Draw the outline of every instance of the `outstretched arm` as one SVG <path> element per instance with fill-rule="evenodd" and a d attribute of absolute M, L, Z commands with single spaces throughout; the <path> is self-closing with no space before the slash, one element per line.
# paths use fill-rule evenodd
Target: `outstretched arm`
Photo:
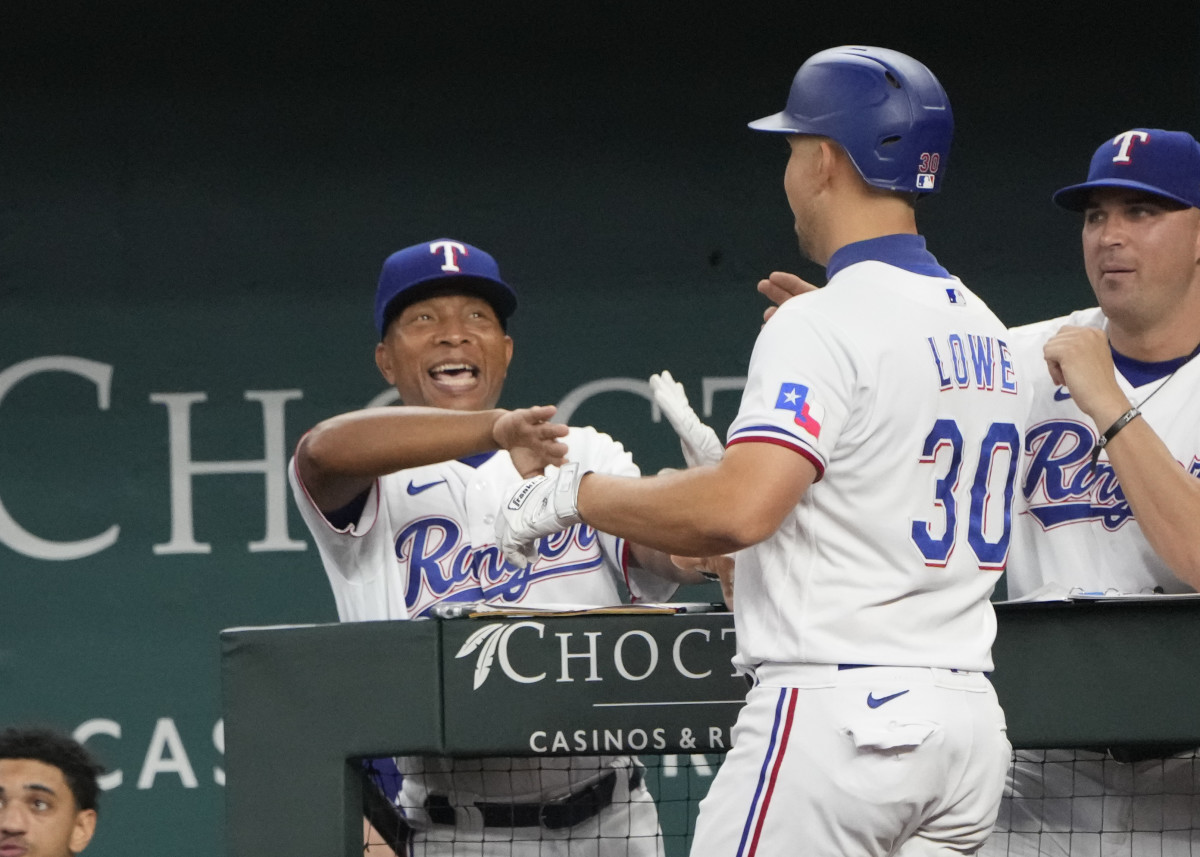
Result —
<path fill-rule="evenodd" d="M 804 457 L 786 448 L 767 443 L 744 443 L 728 449 L 721 463 L 637 479 L 582 471 L 578 464 L 571 464 L 542 478 L 527 481 L 509 498 L 497 520 L 497 539 L 507 558 L 515 564 L 534 560 L 533 546 L 540 537 L 580 521 L 633 542 L 674 555 L 704 557 L 730 553 L 762 541 L 775 532 L 816 478 L 816 467 Z"/>
<path fill-rule="evenodd" d="M 421 407 L 382 407 L 352 412 L 324 420 L 302 438 L 295 453 L 299 477 L 322 513 L 340 509 L 369 488 L 377 477 L 402 469 L 440 462 L 501 448 L 509 450 L 520 475 L 527 477 L 540 473 L 547 464 L 563 464 L 567 448 L 560 440 L 567 432 L 567 426 L 548 422 L 556 410 L 552 405 L 509 411 L 501 409 L 473 412 Z"/>
<path fill-rule="evenodd" d="M 720 463 L 638 480 L 592 473 L 582 478 L 578 498 L 579 516 L 593 527 L 672 554 L 701 557 L 734 552 L 762 541 L 774 533 L 816 478 L 816 469 L 807 459 L 786 448 L 766 443 L 748 443 L 731 446 Z"/>
<path fill-rule="evenodd" d="M 1195 523 L 1200 520 L 1200 481 L 1186 472 L 1145 419 L 1139 416 L 1126 423 L 1104 448 L 1127 501 L 1150 545 L 1175 575 L 1194 589 L 1200 589 L 1200 532 Z M 1067 387 L 1077 404 L 1092 420 L 1101 435 L 1134 406 L 1116 382 L 1114 365 L 1105 331 L 1093 328 L 1064 326 L 1045 344 L 1044 353 L 1053 382 Z"/>

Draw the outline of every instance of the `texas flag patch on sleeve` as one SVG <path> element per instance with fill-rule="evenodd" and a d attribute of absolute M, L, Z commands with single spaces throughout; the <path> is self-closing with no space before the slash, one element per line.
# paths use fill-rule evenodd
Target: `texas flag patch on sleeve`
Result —
<path fill-rule="evenodd" d="M 823 408 L 813 398 L 808 386 L 796 383 L 785 383 L 781 385 L 775 408 L 794 413 L 794 423 L 815 438 L 820 438 L 821 422 L 824 418 Z"/>

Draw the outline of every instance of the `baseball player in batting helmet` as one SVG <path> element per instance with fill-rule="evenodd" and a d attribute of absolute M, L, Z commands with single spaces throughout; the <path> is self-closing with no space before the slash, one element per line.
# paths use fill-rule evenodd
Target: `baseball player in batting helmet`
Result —
<path fill-rule="evenodd" d="M 740 409 L 718 464 L 637 480 L 590 472 L 573 461 L 553 476 L 530 480 L 510 496 L 497 522 L 500 543 L 512 560 L 530 559 L 538 536 L 572 519 L 680 555 L 738 552 L 735 588 L 737 663 L 755 681 L 734 730 L 734 744 L 699 810 L 692 857 L 803 854 L 816 857 L 970 854 L 980 848 L 995 820 L 1011 751 L 1002 712 L 988 678 L 996 620 L 989 597 L 1008 557 L 1011 508 L 1025 406 L 1001 321 L 930 253 L 916 227 L 914 198 L 940 189 L 952 128 L 948 99 L 933 74 L 913 58 L 878 47 L 847 46 L 817 53 L 796 74 L 784 111 L 750 124 L 757 130 L 787 134 L 791 152 L 783 180 L 802 251 L 827 269 L 827 286 L 784 303 L 762 328 L 754 348 Z"/>

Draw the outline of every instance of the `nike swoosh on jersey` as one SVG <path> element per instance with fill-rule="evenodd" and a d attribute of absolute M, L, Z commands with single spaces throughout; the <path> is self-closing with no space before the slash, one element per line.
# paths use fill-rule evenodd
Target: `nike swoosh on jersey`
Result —
<path fill-rule="evenodd" d="M 1070 392 L 1064 387 L 1060 386 L 1054 391 L 1053 397 L 1055 401 L 1064 401 L 1071 398 Z"/>
<path fill-rule="evenodd" d="M 410 496 L 414 496 L 437 485 L 445 483 L 446 479 L 441 479 L 422 485 L 417 485 L 412 481 L 410 481 L 407 487 L 407 492 Z"/>
<path fill-rule="evenodd" d="M 872 693 L 868 693 L 867 704 L 871 709 L 875 709 L 892 700 L 909 692 L 907 689 L 881 698 L 875 698 Z"/>

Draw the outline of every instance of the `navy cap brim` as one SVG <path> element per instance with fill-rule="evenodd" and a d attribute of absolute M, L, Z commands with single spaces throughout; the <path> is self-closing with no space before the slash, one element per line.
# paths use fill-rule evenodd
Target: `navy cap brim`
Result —
<path fill-rule="evenodd" d="M 497 281 L 481 277 L 457 275 L 432 277 L 414 284 L 399 293 L 389 301 L 383 312 L 382 323 L 379 333 L 383 337 L 392 320 L 407 306 L 440 293 L 451 292 L 463 292 L 477 295 L 487 301 L 493 308 L 502 322 L 507 320 L 517 309 L 517 299 L 510 287 Z"/>
<path fill-rule="evenodd" d="M 1180 197 L 1148 184 L 1136 181 L 1116 179 L 1101 179 L 1066 187 L 1059 190 L 1052 195 L 1053 202 L 1062 208 L 1076 212 L 1084 212 L 1088 206 L 1092 191 L 1099 188 L 1114 188 L 1136 190 L 1177 202 L 1188 207 L 1193 207 L 1193 203 Z"/>

